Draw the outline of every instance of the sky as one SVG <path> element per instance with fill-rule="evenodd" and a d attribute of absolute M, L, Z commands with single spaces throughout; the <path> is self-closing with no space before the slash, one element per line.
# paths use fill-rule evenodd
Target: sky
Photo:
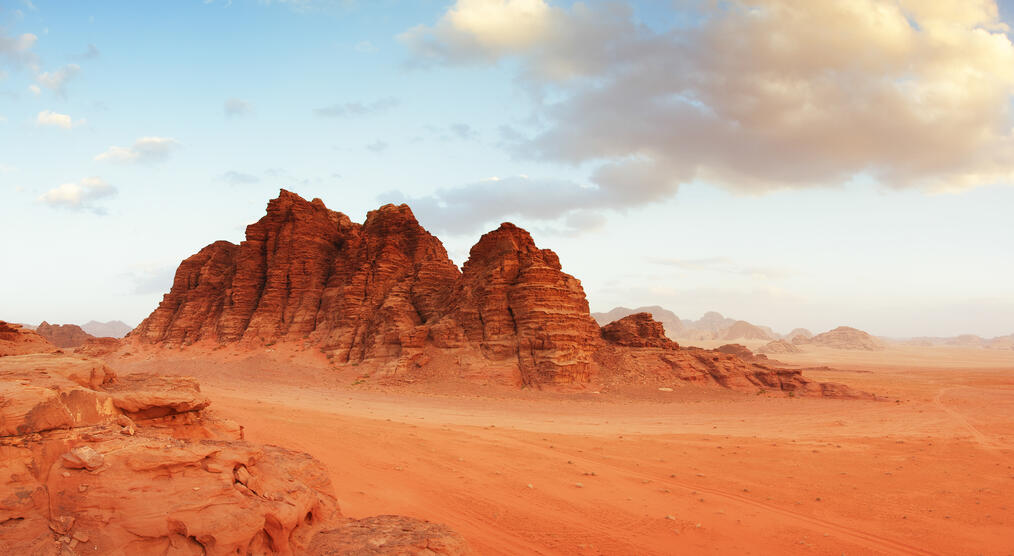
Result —
<path fill-rule="evenodd" d="M 0 319 L 24 323 L 122 320 L 136 326 L 168 291 L 178 262 L 218 239 L 238 242 L 282 186 L 362 221 L 368 211 L 389 202 L 410 204 L 421 224 L 441 239 L 459 266 L 480 235 L 507 220 L 529 229 L 539 246 L 558 252 L 565 271 L 581 279 L 593 311 L 661 304 L 687 320 L 711 310 L 786 332 L 798 326 L 820 331 L 846 324 L 888 337 L 1014 334 L 1014 99 L 1014 0 L 786 0 L 557 2 L 544 0 L 370 1 L 281 1 L 65 2 L 0 0 Z"/>

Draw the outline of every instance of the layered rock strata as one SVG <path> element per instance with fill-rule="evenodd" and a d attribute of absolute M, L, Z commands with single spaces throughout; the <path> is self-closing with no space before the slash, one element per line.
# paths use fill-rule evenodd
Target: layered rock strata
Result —
<path fill-rule="evenodd" d="M 59 355 L 27 355 L 0 358 L 0 554 L 259 554 L 348 553 L 396 554 L 357 542 L 351 534 L 336 542 L 334 530 L 356 527 L 356 521 L 341 518 L 326 469 L 311 456 L 277 447 L 256 445 L 243 440 L 242 428 L 207 411 L 209 402 L 193 379 L 139 374 L 118 377 L 100 361 Z M 467 554 L 465 543 L 449 530 L 403 517 L 399 524 L 417 543 L 429 538 L 458 550 L 444 554 Z M 325 531 L 331 532 L 319 541 L 313 537 Z"/>

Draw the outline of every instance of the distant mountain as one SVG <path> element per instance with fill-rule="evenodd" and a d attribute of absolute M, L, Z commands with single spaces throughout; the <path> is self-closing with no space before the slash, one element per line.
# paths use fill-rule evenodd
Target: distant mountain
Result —
<path fill-rule="evenodd" d="M 684 320 L 683 324 L 685 328 L 689 328 L 714 332 L 718 332 L 726 329 L 732 326 L 737 322 L 736 319 L 728 318 L 717 312 L 711 311 L 706 313 L 698 321 L 692 321 Z"/>
<path fill-rule="evenodd" d="M 52 325 L 44 320 L 36 329 L 37 334 L 41 336 L 54 345 L 60 348 L 77 347 L 82 345 L 88 340 L 94 337 L 84 331 L 79 326 L 72 324 L 59 325 L 59 324 Z"/>
<path fill-rule="evenodd" d="M 795 340 L 795 338 L 800 337 L 807 340 L 813 337 L 813 334 L 808 329 L 802 328 L 796 328 L 786 335 L 783 338 L 791 342 Z"/>
<path fill-rule="evenodd" d="M 736 321 L 722 332 L 722 340 L 773 340 L 775 336 L 770 334 L 761 328 L 748 322 L 740 320 Z"/>
<path fill-rule="evenodd" d="M 809 339 L 798 338 L 793 341 L 794 345 L 809 344 L 837 349 L 875 351 L 885 349 L 883 342 L 864 331 L 845 326 L 841 326 L 830 331 L 819 334 Z"/>
<path fill-rule="evenodd" d="M 97 337 L 107 337 L 122 338 L 133 329 L 132 327 L 121 321 L 117 320 L 105 322 L 99 322 L 92 320 L 80 326 L 87 333 Z"/>
<path fill-rule="evenodd" d="M 631 309 L 624 307 L 617 307 L 605 313 L 591 313 L 591 316 L 602 326 L 634 314 L 646 312 L 651 314 L 655 320 L 662 323 L 665 329 L 666 335 L 672 338 L 679 336 L 683 331 L 684 327 L 680 318 L 672 312 L 659 306 L 646 306 L 635 309 Z"/>

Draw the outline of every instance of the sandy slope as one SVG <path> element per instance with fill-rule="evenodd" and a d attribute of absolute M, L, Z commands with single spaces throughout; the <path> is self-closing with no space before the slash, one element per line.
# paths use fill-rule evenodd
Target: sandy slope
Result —
<path fill-rule="evenodd" d="M 605 397 L 586 393 L 553 395 L 525 392 L 500 400 L 477 396 L 474 391 L 444 385 L 436 394 L 353 385 L 354 374 L 335 375 L 312 368 L 304 355 L 271 353 L 252 358 L 215 355 L 216 363 L 186 355 L 117 361 L 121 365 L 199 375 L 217 410 L 245 424 L 249 439 L 308 451 L 329 465 L 343 510 L 351 516 L 398 512 L 445 523 L 460 531 L 481 554 L 669 554 L 673 553 L 938 554 L 1009 554 L 1014 548 L 1014 356 L 981 356 L 949 348 L 935 357 L 913 358 L 906 350 L 879 352 L 879 368 L 868 365 L 876 354 L 799 353 L 792 363 L 835 364 L 842 370 L 807 371 L 812 378 L 838 381 L 890 396 L 892 401 L 875 402 L 779 398 L 736 394 L 704 395 L 699 390 L 647 396 Z"/>

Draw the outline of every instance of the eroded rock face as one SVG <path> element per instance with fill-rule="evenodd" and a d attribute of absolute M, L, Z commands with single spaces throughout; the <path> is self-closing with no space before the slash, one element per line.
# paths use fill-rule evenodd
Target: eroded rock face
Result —
<path fill-rule="evenodd" d="M 600 342 L 598 328 L 590 316 L 580 281 L 564 273 L 554 252 L 537 248 L 528 233 L 508 223 L 481 238 L 461 273 L 449 259 L 440 241 L 420 227 L 408 206 L 387 205 L 369 213 L 362 226 L 327 208 L 318 200 L 309 202 L 285 190 L 268 205 L 267 215 L 247 229 L 247 240 L 238 246 L 225 242 L 215 242 L 180 264 L 172 288 L 154 312 L 129 335 L 130 340 L 174 346 L 203 341 L 267 343 L 278 341 L 305 342 L 329 352 L 337 364 L 372 361 L 398 372 L 426 360 L 426 345 L 476 351 L 493 362 L 512 361 L 523 384 L 587 382 L 594 370 L 591 354 Z"/>
<path fill-rule="evenodd" d="M 326 469 L 313 457 L 274 446 L 259 446 L 242 440 L 242 428 L 207 411 L 208 402 L 193 379 L 139 374 L 119 377 L 98 360 L 58 355 L 31 355 L 0 358 L 0 554 L 303 554 L 318 532 L 356 526 L 341 518 Z M 444 528 L 405 519 L 401 536 L 423 542 L 428 538 L 458 538 Z M 376 548 L 349 541 L 350 552 Z M 363 532 L 361 539 L 376 539 Z"/>
<path fill-rule="evenodd" d="M 309 202 L 285 190 L 268 204 L 267 215 L 247 229 L 246 241 L 237 246 L 223 241 L 208 246 L 179 265 L 172 288 L 155 311 L 129 335 L 127 341 L 174 347 L 200 342 L 257 346 L 283 341 L 324 350 L 335 365 L 357 365 L 366 374 L 378 372 L 388 379 L 412 381 L 411 376 L 476 378 L 484 382 L 524 386 L 596 384 L 603 362 L 621 366 L 605 370 L 608 377 L 645 373 L 647 369 L 669 369 L 669 375 L 700 377 L 722 385 L 738 383 L 725 375 L 740 377 L 776 372 L 752 367 L 737 358 L 716 366 L 684 353 L 666 337 L 664 327 L 645 312 L 600 328 L 592 318 L 581 282 L 563 271 L 555 252 L 537 247 L 529 233 L 507 222 L 479 239 L 459 273 L 439 241 L 420 226 L 407 206 L 386 205 L 369 213 L 362 226 L 325 207 L 319 198 Z M 700 321 L 718 325 L 728 320 L 714 313 Z M 623 350 L 650 348 L 665 351 L 653 355 Z"/>
<path fill-rule="evenodd" d="M 56 346 L 62 348 L 76 347 L 80 346 L 93 337 L 78 326 L 72 324 L 56 325 L 52 325 L 44 320 L 36 329 L 37 333 Z"/>
<path fill-rule="evenodd" d="M 404 348 L 421 347 L 427 331 L 419 327 L 436 317 L 459 273 L 439 241 L 419 226 L 408 206 L 387 205 L 369 213 L 364 225 L 353 223 L 346 215 L 327 209 L 319 199 L 309 202 L 285 190 L 269 203 L 266 216 L 247 228 L 247 240 L 239 245 L 218 241 L 181 263 L 172 288 L 155 311 L 128 336 L 133 339 L 168 345 L 185 345 L 200 341 L 268 343 L 278 341 L 307 341 L 335 354 L 339 362 L 358 362 L 369 358 L 398 358 Z"/>
<path fill-rule="evenodd" d="M 478 346 L 484 356 L 492 360 L 517 360 L 522 385 L 587 382 L 594 372 L 593 352 L 601 345 L 598 326 L 591 317 L 583 289 L 579 280 L 563 272 L 557 255 L 549 249 L 538 249 L 528 232 L 506 222 L 496 230 L 485 234 L 471 250 L 460 279 L 451 294 L 447 313 L 434 325 L 433 336 L 438 345 L 456 347 L 466 343 Z"/>
<path fill-rule="evenodd" d="M 602 337 L 607 341 L 617 345 L 635 347 L 657 347 L 671 349 L 677 349 L 678 345 L 667 337 L 662 323 L 655 320 L 650 313 L 643 312 L 633 314 L 610 323 L 602 327 Z"/>
<path fill-rule="evenodd" d="M 20 355 L 34 353 L 41 353 L 52 352 L 58 348 L 34 331 L 17 324 L 0 321 L 0 357 L 11 355 Z"/>

